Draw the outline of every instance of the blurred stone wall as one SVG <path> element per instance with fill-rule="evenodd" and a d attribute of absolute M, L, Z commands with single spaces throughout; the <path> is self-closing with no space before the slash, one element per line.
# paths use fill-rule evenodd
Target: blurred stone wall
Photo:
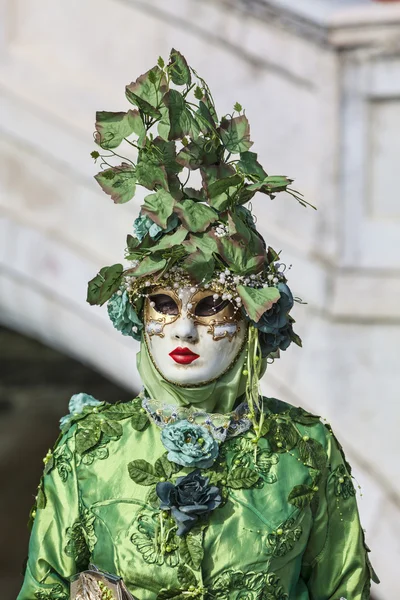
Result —
<path fill-rule="evenodd" d="M 167 57 L 171 46 L 177 47 L 209 82 L 221 113 L 229 112 L 238 100 L 246 109 L 252 128 L 253 147 L 270 173 L 282 173 L 295 178 L 295 185 L 318 210 L 304 209 L 288 197 L 269 202 L 262 197 L 253 203 L 259 226 L 267 241 L 282 252 L 283 261 L 293 265 L 290 274 L 291 289 L 308 304 L 296 308 L 297 327 L 305 348 L 292 347 L 266 372 L 264 391 L 317 412 L 330 421 L 346 449 L 364 493 L 359 505 L 374 563 L 384 583 L 375 590 L 378 598 L 395 597 L 399 589 L 396 568 L 400 553 L 400 490 L 398 441 L 400 371 L 398 366 L 400 323 L 400 214 L 397 182 L 400 116 L 400 4 L 377 4 L 366 0 L 224 0 L 86 0 L 61 4 L 46 0 L 0 0 L 0 319 L 4 323 L 88 363 L 132 389 L 139 385 L 134 356 L 137 346 L 113 330 L 104 310 L 85 305 L 86 283 L 101 266 L 119 261 L 140 200 L 115 207 L 93 182 L 94 167 L 89 157 L 95 110 L 125 110 L 124 86 L 153 65 L 159 54 Z"/>
<path fill-rule="evenodd" d="M 112 383 L 98 373 L 73 359 L 13 331 L 0 327 L 0 479 L 2 483 L 0 498 L 0 527 L 2 543 L 0 547 L 0 587 L 2 600 L 15 600 L 22 583 L 22 570 L 28 550 L 29 531 L 27 525 L 29 514 L 43 469 L 43 458 L 49 448 L 53 447 L 59 428 L 59 419 L 68 412 L 68 401 L 72 394 L 82 390 L 97 398 L 104 397 L 111 402 L 132 400 L 132 393 L 125 389 Z"/>

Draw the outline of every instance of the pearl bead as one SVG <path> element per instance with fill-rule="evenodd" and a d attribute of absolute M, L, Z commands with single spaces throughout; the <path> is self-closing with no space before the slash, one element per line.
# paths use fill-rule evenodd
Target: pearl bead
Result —
<path fill-rule="evenodd" d="M 280 527 L 276 532 L 278 536 L 281 536 L 283 533 L 283 531 Z"/>
<path fill-rule="evenodd" d="M 219 298 L 219 294 L 213 294 L 213 299 L 216 300 Z"/>
<path fill-rule="evenodd" d="M 310 439 L 308 435 L 304 435 L 302 438 L 304 442 L 310 441 L 308 440 Z"/>

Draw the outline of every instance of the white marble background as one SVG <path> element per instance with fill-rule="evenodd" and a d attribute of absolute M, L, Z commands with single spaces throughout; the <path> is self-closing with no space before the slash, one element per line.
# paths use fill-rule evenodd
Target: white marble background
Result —
<path fill-rule="evenodd" d="M 252 126 L 253 147 L 269 172 L 294 177 L 296 185 L 319 210 L 304 209 L 289 197 L 279 197 L 273 202 L 260 197 L 254 204 L 260 229 L 269 243 L 283 253 L 284 262 L 292 263 L 290 282 L 294 292 L 309 304 L 296 307 L 297 328 L 305 348 L 292 347 L 267 371 L 263 391 L 314 411 L 329 420 L 342 441 L 362 489 L 359 506 L 375 566 L 383 582 L 373 590 L 377 598 L 390 600 L 399 596 L 397 565 L 400 558 L 400 474 L 399 470 L 400 386 L 400 202 L 398 181 L 400 146 L 400 4 L 378 4 L 368 0 L 218 0 L 71 0 L 67 3 L 50 0 L 0 0 L 0 321 L 95 366 L 111 378 L 137 390 L 138 378 L 135 367 L 136 344 L 114 331 L 104 311 L 85 304 L 86 282 L 103 266 L 120 260 L 140 199 L 125 206 L 114 206 L 91 177 L 97 171 L 90 158 L 95 110 L 125 110 L 124 86 L 153 65 L 159 54 L 167 57 L 171 46 L 177 47 L 209 82 L 221 112 L 229 111 L 236 100 L 244 106 Z"/>

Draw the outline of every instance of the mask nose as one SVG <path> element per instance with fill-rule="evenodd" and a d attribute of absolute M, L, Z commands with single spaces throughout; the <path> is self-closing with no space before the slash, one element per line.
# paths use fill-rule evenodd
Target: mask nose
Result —
<path fill-rule="evenodd" d="M 173 335 L 172 337 L 177 340 L 183 341 L 187 341 L 192 343 L 196 343 L 199 340 L 197 328 L 192 319 L 188 318 L 186 314 L 184 314 L 173 324 L 175 325 Z"/>

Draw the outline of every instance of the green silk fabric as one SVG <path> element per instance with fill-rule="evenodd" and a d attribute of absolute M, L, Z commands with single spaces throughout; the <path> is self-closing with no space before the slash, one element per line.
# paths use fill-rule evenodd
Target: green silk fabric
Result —
<path fill-rule="evenodd" d="M 230 489 L 227 503 L 211 512 L 203 540 L 204 555 L 199 573 L 206 600 L 340 600 L 368 600 L 371 571 L 368 561 L 353 488 L 343 487 L 340 482 L 348 473 L 343 456 L 333 435 L 318 421 L 311 426 L 296 424 L 300 434 L 318 441 L 326 450 L 326 469 L 319 485 L 317 501 L 297 507 L 287 501 L 293 487 L 311 484 L 310 469 L 300 460 L 297 451 L 274 452 L 265 438 L 260 439 L 256 468 L 260 475 L 259 483 L 249 489 Z M 141 600 L 155 600 L 161 588 L 178 588 L 178 554 L 175 548 L 168 554 L 160 553 L 157 545 L 159 510 L 152 507 L 147 500 L 148 488 L 133 481 L 129 476 L 128 465 L 132 460 L 143 459 L 152 463 L 165 452 L 160 439 L 160 430 L 152 422 L 142 432 L 133 429 L 130 416 L 116 418 L 122 429 L 119 439 L 111 439 L 87 452 L 78 452 L 77 426 L 85 434 L 87 417 L 72 426 L 55 446 L 52 462 L 43 479 L 42 494 L 46 499 L 45 506 L 38 508 L 31 536 L 26 574 L 18 600 L 68 600 L 69 577 L 87 568 L 89 561 L 102 570 L 122 577 L 131 593 Z M 253 468 L 254 445 L 251 441 L 251 431 L 224 442 L 222 447 L 227 464 L 232 467 L 239 462 Z M 277 423 L 289 422 L 289 405 L 280 402 Z M 274 411 L 274 402 L 267 401 L 267 411 Z M 192 469 L 182 468 L 177 476 L 187 474 Z"/>

